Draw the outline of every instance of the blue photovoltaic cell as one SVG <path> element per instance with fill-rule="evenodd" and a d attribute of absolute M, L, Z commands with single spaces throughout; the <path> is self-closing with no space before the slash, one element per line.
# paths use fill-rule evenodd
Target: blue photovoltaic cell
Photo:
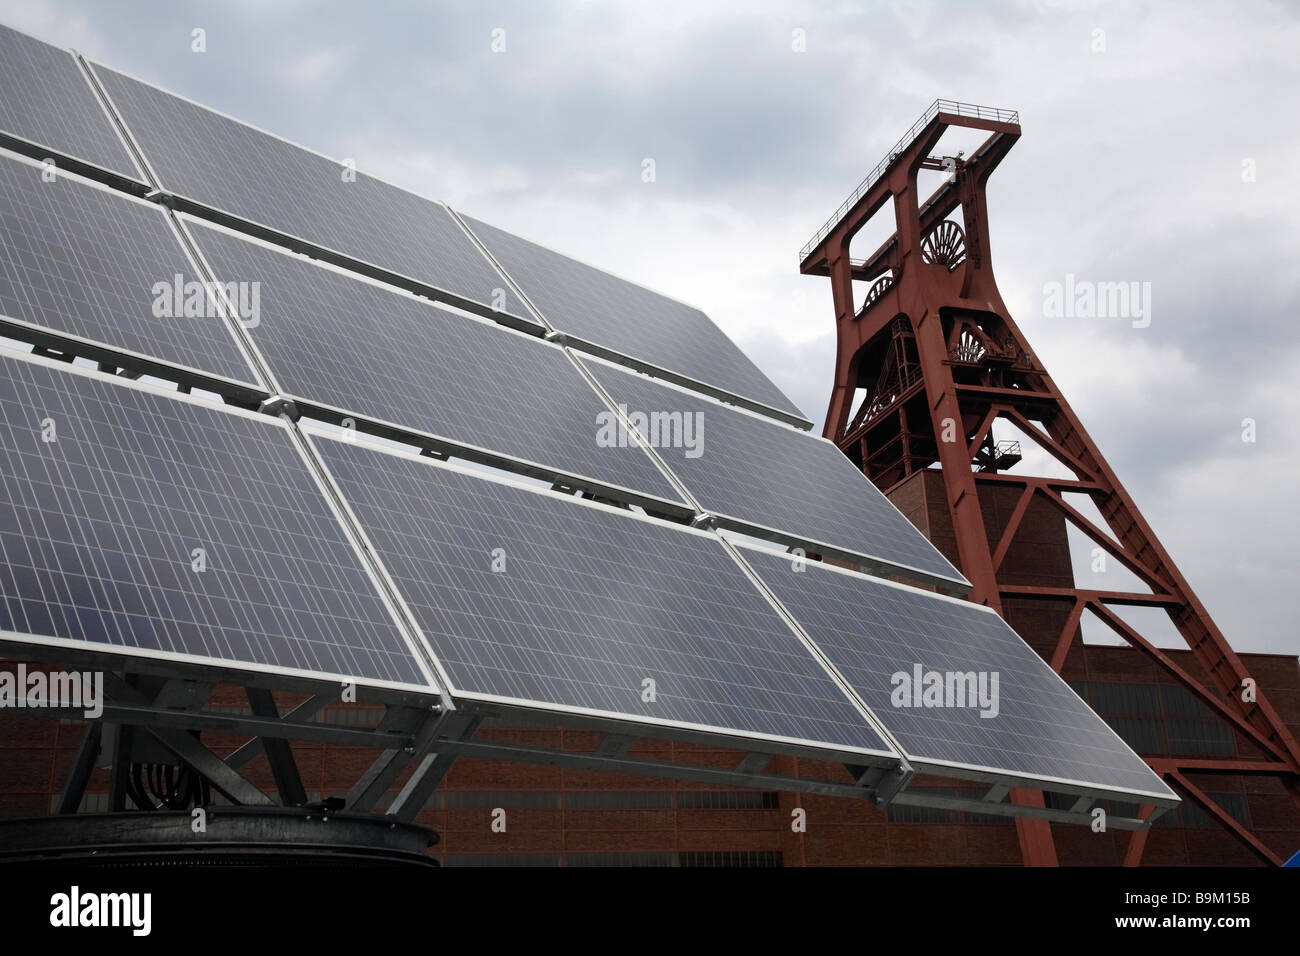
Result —
<path fill-rule="evenodd" d="M 739 735 L 762 735 L 886 753 L 890 748 L 714 537 L 556 495 L 487 479 L 421 460 L 313 435 L 313 441 L 456 691 L 468 695 L 618 715 L 630 720 L 690 724 Z M 655 681 L 656 701 L 642 699 L 646 679 Z"/>
<path fill-rule="evenodd" d="M 702 311 L 469 217 L 462 218 L 551 326 L 566 334 L 802 418 L 803 414 Z"/>
<path fill-rule="evenodd" d="M 507 293 L 507 284 L 445 207 L 222 115 L 97 64 L 94 70 L 163 189 L 210 207 L 477 302 L 535 321 L 524 305 Z"/>
<path fill-rule="evenodd" d="M 260 283 L 259 323 L 249 331 L 285 395 L 482 448 L 570 475 L 628 489 L 681 505 L 680 498 L 646 452 L 638 446 L 610 447 L 599 444 L 598 416 L 608 407 L 561 348 L 536 338 L 478 321 L 307 260 L 187 219 L 197 245 L 219 280 Z"/>
<path fill-rule="evenodd" d="M 603 362 L 584 360 L 585 364 L 617 404 L 626 406 L 629 414 L 679 413 L 683 425 L 693 422 L 692 441 L 697 448 L 666 438 L 661 424 L 659 437 L 644 436 L 657 447 L 663 460 L 707 512 L 762 529 L 779 532 L 815 551 L 819 545 L 897 566 L 903 574 L 909 569 L 966 586 L 963 577 L 845 456 L 833 443 L 795 428 L 754 415 Z"/>
<path fill-rule="evenodd" d="M 115 127 L 71 53 L 4 26 L 0 27 L 0 131 L 138 181 L 143 180 Z"/>
<path fill-rule="evenodd" d="M 227 319 L 206 308 L 204 317 L 183 316 L 187 285 L 198 280 L 162 208 L 62 175 L 54 182 L 44 182 L 38 165 L 0 157 L 0 315 L 248 384 L 258 384 L 255 375 L 240 350 Z M 181 278 L 181 298 L 175 294 L 177 276 Z M 160 291 L 169 292 L 160 304 Z"/>
<path fill-rule="evenodd" d="M 60 638 L 151 654 L 177 654 L 208 662 L 258 668 L 273 667 L 349 680 L 431 686 L 340 523 L 301 457 L 283 420 L 225 410 L 29 360 L 2 357 L 0 383 L 0 630 L 18 638 Z"/>
<path fill-rule="evenodd" d="M 994 611 L 974 604 L 885 582 L 809 561 L 799 573 L 789 556 L 745 546 L 743 557 L 876 715 L 911 760 L 952 763 L 1020 777 L 1069 781 L 1090 786 L 1174 798 L 1158 776 L 1108 727 Z M 959 699 L 943 697 L 944 706 L 911 706 L 896 687 L 915 687 L 916 667 L 921 667 L 923 689 L 928 672 L 985 675 L 985 701 L 997 701 L 995 706 L 953 706 Z M 991 675 L 998 675 L 996 698 L 992 692 Z"/>

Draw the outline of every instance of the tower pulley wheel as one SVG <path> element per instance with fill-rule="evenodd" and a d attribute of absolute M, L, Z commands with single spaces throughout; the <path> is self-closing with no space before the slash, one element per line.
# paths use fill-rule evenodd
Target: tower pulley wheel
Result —
<path fill-rule="evenodd" d="M 926 234 L 921 243 L 922 258 L 926 263 L 945 265 L 950 271 L 966 260 L 966 246 L 964 233 L 960 226 L 951 220 L 943 220 Z"/>
<path fill-rule="evenodd" d="M 896 272 L 892 269 L 889 273 L 876 280 L 869 289 L 865 298 L 864 307 L 869 305 L 882 296 L 894 283 L 896 279 Z"/>

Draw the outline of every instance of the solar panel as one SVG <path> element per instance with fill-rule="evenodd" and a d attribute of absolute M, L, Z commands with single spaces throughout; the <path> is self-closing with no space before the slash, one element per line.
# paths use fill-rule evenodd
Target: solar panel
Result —
<path fill-rule="evenodd" d="M 96 64 L 94 70 L 163 189 L 203 205 L 458 295 L 468 300 L 518 315 L 537 325 L 524 306 L 509 294 L 507 284 L 445 207 L 125 75 Z"/>
<path fill-rule="evenodd" d="M 430 681 L 300 453 L 284 421 L 159 392 L 38 360 L 0 357 L 0 637 L 39 645 L 73 642 L 122 653 L 430 690 Z"/>
<path fill-rule="evenodd" d="M 646 427 L 658 433 L 643 435 L 702 507 L 736 529 L 797 544 L 816 551 L 832 550 L 864 559 L 877 568 L 959 589 L 969 587 L 962 576 L 830 441 L 594 359 L 583 362 L 618 405 L 625 406 L 629 414 L 646 416 Z M 670 427 L 669 415 L 679 415 L 683 428 Z"/>
<path fill-rule="evenodd" d="M 196 280 L 195 272 L 163 210 L 153 204 L 66 176 L 45 183 L 38 164 L 0 156 L 0 316 L 244 383 L 259 384 L 225 318 L 214 312 L 204 294 L 197 298 L 202 315 L 184 316 Z"/>
<path fill-rule="evenodd" d="M 742 556 L 876 715 L 918 769 L 937 768 L 967 769 L 1048 782 L 1064 782 L 1170 799 L 1175 796 L 1148 767 L 991 608 L 875 579 L 812 561 L 797 563 L 790 556 L 746 546 Z M 973 675 L 976 684 L 947 679 L 949 675 Z"/>
<path fill-rule="evenodd" d="M 603 347 L 778 410 L 808 425 L 804 415 L 702 311 L 469 217 L 462 217 L 550 325 L 577 341 Z"/>
<path fill-rule="evenodd" d="M 713 536 L 552 493 L 487 479 L 456 468 L 312 434 L 314 443 L 445 673 L 453 694 L 551 709 L 785 740 L 888 755 L 890 747 Z"/>
<path fill-rule="evenodd" d="M 113 122 L 100 103 L 72 54 L 0 24 L 0 87 L 5 93 L 0 99 L 0 131 L 135 180 L 143 180 Z"/>
<path fill-rule="evenodd" d="M 604 486 L 624 488 L 686 507 L 652 459 L 638 445 L 599 445 L 597 421 L 608 407 L 561 348 L 529 336 L 443 309 L 434 304 L 188 219 L 194 240 L 220 282 L 255 276 L 261 284 L 259 324 L 250 331 L 283 395 L 484 449 L 568 475 L 594 479 Z"/>

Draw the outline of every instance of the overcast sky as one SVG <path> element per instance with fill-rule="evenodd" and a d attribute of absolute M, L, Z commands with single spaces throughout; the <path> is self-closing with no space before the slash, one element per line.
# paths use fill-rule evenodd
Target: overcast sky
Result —
<path fill-rule="evenodd" d="M 1295 97 L 1300 85 L 1300 13 L 1273 3 L 727 3 L 231 2 L 220 3 L 0 0 L 0 19 L 359 167 L 704 308 L 819 423 L 825 412 L 835 356 L 828 280 L 798 275 L 796 251 L 935 97 L 1019 109 L 1024 133 L 989 188 L 992 252 L 1001 291 L 1019 324 L 1224 632 L 1239 650 L 1300 650 L 1293 607 L 1300 526 L 1300 382 L 1300 144 Z M 1151 282 L 1151 320 L 1052 318 L 1044 313 L 1044 286 L 1071 274 L 1085 280 Z M 206 53 L 190 51 L 195 27 L 206 30 Z M 1241 441 L 1244 418 L 1256 421 L 1256 442 Z M 656 182 L 642 182 L 644 159 L 655 160 Z"/>

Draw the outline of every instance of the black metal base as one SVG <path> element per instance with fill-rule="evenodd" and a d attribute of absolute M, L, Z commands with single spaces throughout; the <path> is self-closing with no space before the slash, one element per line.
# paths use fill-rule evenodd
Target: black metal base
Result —
<path fill-rule="evenodd" d="M 206 809 L 205 832 L 193 832 L 194 818 L 190 812 L 155 811 L 67 815 L 0 821 L 0 863 L 111 866 L 228 866 L 289 867 L 322 865 L 431 867 L 439 865 L 426 853 L 439 839 L 433 830 L 378 815 L 323 811 L 317 808 L 274 808 L 220 807 Z"/>

